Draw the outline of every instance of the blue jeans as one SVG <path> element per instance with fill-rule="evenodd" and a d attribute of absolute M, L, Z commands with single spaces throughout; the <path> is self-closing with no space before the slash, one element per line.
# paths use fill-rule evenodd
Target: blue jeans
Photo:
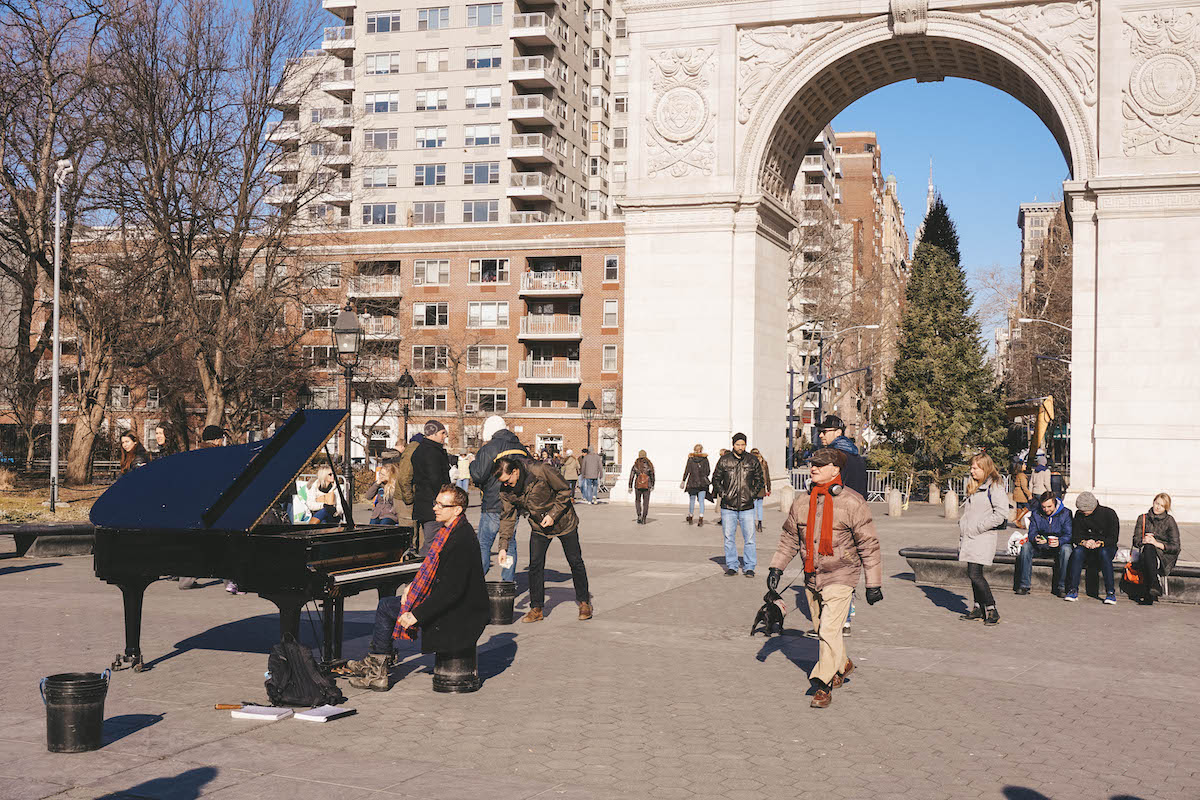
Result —
<path fill-rule="evenodd" d="M 1032 575 L 1032 561 L 1035 556 L 1055 559 L 1054 589 L 1060 593 L 1064 592 L 1068 563 L 1072 549 L 1070 543 L 1061 543 L 1058 548 L 1037 545 L 1028 540 L 1022 547 L 1016 558 L 1016 570 L 1019 577 L 1018 588 L 1026 589 L 1030 588 Z"/>
<path fill-rule="evenodd" d="M 689 494 L 689 517 L 694 513 L 695 506 L 698 504 L 700 509 L 699 517 L 704 515 L 706 492 L 702 490 L 694 494 Z"/>
<path fill-rule="evenodd" d="M 464 491 L 468 491 L 469 483 L 469 478 L 463 478 L 456 481 L 456 485 Z"/>
<path fill-rule="evenodd" d="M 725 560 L 727 569 L 737 570 L 739 566 L 736 539 L 736 534 L 739 524 L 742 532 L 744 570 L 754 570 L 756 566 L 755 522 L 754 509 L 739 511 L 721 508 L 721 520 L 724 536 Z"/>
<path fill-rule="evenodd" d="M 393 634 L 396 622 L 401 612 L 402 600 L 400 596 L 382 597 L 378 602 L 369 653 L 376 654 L 390 654 L 394 652 L 393 639 Z"/>
<path fill-rule="evenodd" d="M 490 568 L 491 560 L 491 548 L 499 532 L 500 520 L 500 512 L 481 512 L 479 527 L 477 531 L 481 552 L 483 569 L 485 577 Z M 505 581 L 515 581 L 517 549 L 515 534 L 509 544 L 507 551 L 513 562 L 511 566 L 502 568 L 501 579 Z"/>
<path fill-rule="evenodd" d="M 335 506 L 325 505 L 320 509 L 313 513 L 312 517 L 322 523 L 329 524 L 337 522 L 339 517 Z"/>
<path fill-rule="evenodd" d="M 386 525 L 395 526 L 399 524 L 396 520 L 389 518 L 382 518 L 374 517 L 369 520 L 369 524 L 376 525 Z"/>
<path fill-rule="evenodd" d="M 581 493 L 584 501 L 590 503 L 596 499 L 598 483 L 598 479 L 594 478 L 583 478 L 581 481 Z"/>
<path fill-rule="evenodd" d="M 1072 551 L 1069 560 L 1066 586 L 1067 592 L 1078 592 L 1081 573 L 1089 555 L 1094 555 L 1099 561 L 1105 589 L 1107 595 L 1115 595 L 1115 589 L 1113 561 L 1115 553 L 1115 548 L 1103 547 L 1088 549 L 1081 546 L 1075 546 Z"/>
<path fill-rule="evenodd" d="M 764 498 L 757 498 L 754 502 L 754 509 L 757 522 L 761 522 L 763 518 Z"/>

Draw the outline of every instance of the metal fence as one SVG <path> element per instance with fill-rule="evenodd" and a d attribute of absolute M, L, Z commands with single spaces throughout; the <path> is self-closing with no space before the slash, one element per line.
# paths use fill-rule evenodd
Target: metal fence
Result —
<path fill-rule="evenodd" d="M 914 488 L 914 475 L 907 473 L 898 473 L 892 470 L 867 470 L 867 500 L 874 502 L 885 502 L 888 489 L 893 488 L 899 489 L 906 503 L 910 498 L 919 499 L 927 499 L 929 495 L 927 483 Z M 791 485 L 797 491 L 806 491 L 810 481 L 808 469 L 795 469 L 790 471 Z M 965 494 L 969 476 L 948 480 L 941 487 L 942 491 L 953 490 L 961 500 Z M 1005 492 L 1011 491 L 1009 476 L 1003 476 Z"/>

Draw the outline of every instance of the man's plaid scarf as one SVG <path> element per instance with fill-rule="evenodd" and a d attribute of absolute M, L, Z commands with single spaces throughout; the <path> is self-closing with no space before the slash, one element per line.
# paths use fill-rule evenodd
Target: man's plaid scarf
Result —
<path fill-rule="evenodd" d="M 429 594 L 438 566 L 441 551 L 453 529 L 458 525 L 462 518 L 461 514 L 448 526 L 442 526 L 434 538 L 420 569 L 411 584 L 406 598 L 402 604 L 400 615 L 410 612 L 412 608 L 421 603 Z M 416 638 L 415 626 L 408 628 L 402 627 L 398 617 L 393 633 L 393 639 L 401 639 L 412 640 Z"/>

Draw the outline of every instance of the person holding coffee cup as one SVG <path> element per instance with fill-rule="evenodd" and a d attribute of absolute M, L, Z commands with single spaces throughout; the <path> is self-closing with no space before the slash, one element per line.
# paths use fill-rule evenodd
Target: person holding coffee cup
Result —
<path fill-rule="evenodd" d="M 1014 593 L 1019 594 L 1029 594 L 1032 575 L 1032 561 L 1035 556 L 1055 559 L 1054 584 L 1053 593 L 1060 597 L 1064 596 L 1068 563 L 1072 549 L 1072 514 L 1061 501 L 1050 491 L 1046 491 L 1037 497 L 1037 503 L 1029 518 L 1027 539 L 1017 556 L 1016 563 Z"/>

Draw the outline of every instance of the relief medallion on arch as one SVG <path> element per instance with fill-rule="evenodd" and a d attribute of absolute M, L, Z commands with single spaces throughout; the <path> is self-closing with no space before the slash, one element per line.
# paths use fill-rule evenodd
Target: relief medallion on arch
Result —
<path fill-rule="evenodd" d="M 1123 91 L 1122 110 L 1125 122 L 1121 145 L 1126 156 L 1153 154 L 1176 155 L 1182 152 L 1200 153 L 1200 8 L 1190 11 L 1171 9 L 1144 12 L 1125 17 L 1123 31 L 1134 59 L 1127 86 Z"/>

